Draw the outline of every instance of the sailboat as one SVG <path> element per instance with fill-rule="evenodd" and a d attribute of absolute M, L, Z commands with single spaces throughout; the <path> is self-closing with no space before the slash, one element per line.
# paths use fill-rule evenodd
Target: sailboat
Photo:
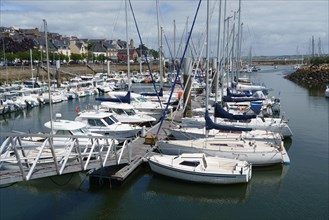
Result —
<path fill-rule="evenodd" d="M 224 126 L 232 126 L 236 127 L 249 128 L 252 130 L 261 130 L 275 132 L 279 133 L 284 137 L 291 137 L 293 134 L 289 126 L 288 125 L 288 121 L 282 118 L 266 118 L 258 117 L 247 120 L 238 120 L 216 117 L 217 123 L 218 123 Z M 184 127 L 190 127 L 203 128 L 205 127 L 206 117 L 194 116 L 192 117 L 186 117 L 182 118 L 182 121 L 181 126 Z"/>
<path fill-rule="evenodd" d="M 162 155 L 155 155 L 148 158 L 149 165 L 154 172 L 174 178 L 184 180 L 203 183 L 223 184 L 247 182 L 251 179 L 251 164 L 247 162 L 234 159 L 220 158 L 200 152 L 195 151 L 187 154 L 179 154 L 184 152 L 179 152 L 178 156 Z M 209 12 L 209 0 L 206 4 Z M 200 0 L 198 8 L 199 9 L 201 1 Z M 159 148 L 162 153 L 164 153 L 161 148 Z M 166 107 L 168 107 L 169 101 L 168 103 Z M 186 46 L 184 53 L 185 55 Z M 189 42 L 190 37 L 188 39 Z M 208 27 L 207 32 L 208 34 Z"/>
<path fill-rule="evenodd" d="M 205 137 L 191 140 L 190 139 L 180 140 L 159 140 L 156 145 L 160 152 L 164 154 L 174 155 L 178 155 L 186 153 L 203 153 L 210 156 L 225 158 L 236 159 L 249 162 L 254 166 L 268 166 L 278 164 L 289 164 L 290 160 L 282 141 L 278 143 L 272 142 L 254 140 L 254 139 L 247 140 L 242 138 L 237 139 L 209 137 L 207 131 Z M 210 117 L 207 108 L 204 117 L 186 117 L 182 118 L 182 127 L 190 125 L 208 130 L 214 129 L 225 130 L 254 129 L 259 127 L 263 127 L 263 130 L 271 130 L 270 128 L 275 127 L 276 131 L 280 131 L 282 135 L 291 135 L 290 128 L 286 134 L 285 128 L 289 128 L 285 122 L 281 119 L 276 120 L 272 119 L 266 122 L 266 119 L 260 118 L 252 118 L 244 120 L 234 118 L 228 119 L 218 118 L 218 124 L 214 123 Z M 208 107 L 208 93 L 209 87 L 207 84 L 206 89 L 206 106 Z M 206 82 L 208 82 L 208 69 L 207 67 L 206 76 Z"/>
<path fill-rule="evenodd" d="M 250 181 L 252 174 L 252 168 L 250 163 L 243 161 L 232 159 L 223 158 L 206 156 L 204 153 L 197 153 L 193 154 L 182 154 L 178 156 L 162 155 L 154 155 L 148 158 L 148 161 L 152 171 L 169 177 L 186 181 L 201 183 L 216 184 L 223 184 L 246 183 Z"/>
<path fill-rule="evenodd" d="M 205 153 L 208 155 L 234 159 L 245 160 L 253 164 L 253 166 L 267 166 L 277 164 L 289 164 L 290 160 L 282 141 L 278 144 L 274 142 L 259 141 L 254 139 L 247 140 L 242 138 L 238 139 L 209 137 L 204 137 L 204 138 L 188 140 L 161 140 L 157 142 L 157 146 L 161 152 L 165 154 L 176 155 L 183 153 Z M 208 115 L 206 111 L 206 129 L 217 129 L 220 125 L 213 123 Z"/>

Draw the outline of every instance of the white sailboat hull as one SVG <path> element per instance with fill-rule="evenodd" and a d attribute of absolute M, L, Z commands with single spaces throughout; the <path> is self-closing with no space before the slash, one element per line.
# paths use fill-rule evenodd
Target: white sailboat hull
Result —
<path fill-rule="evenodd" d="M 250 128 L 254 130 L 262 130 L 280 133 L 283 137 L 290 137 L 293 135 L 292 132 L 287 123 L 281 122 L 281 119 L 268 118 L 264 118 L 264 121 L 260 118 L 251 119 L 251 120 L 247 122 L 239 121 L 233 121 L 227 120 L 220 118 L 216 118 L 218 123 L 222 125 L 233 126 L 241 127 Z M 185 127 L 192 127 L 201 128 L 205 126 L 205 121 L 204 117 L 193 117 L 191 118 L 182 118 L 182 126 Z"/>
<path fill-rule="evenodd" d="M 277 144 L 281 144 L 282 138 L 280 134 L 279 133 L 269 132 L 262 130 L 253 130 L 249 132 L 228 132 L 221 131 L 214 129 L 212 129 L 208 131 L 208 137 L 213 137 L 217 139 L 227 139 L 238 140 L 242 139 L 247 140 L 254 140 L 259 141 L 272 142 Z M 173 137 L 177 140 L 189 140 L 194 139 L 205 138 L 206 134 L 206 129 L 204 128 L 190 128 L 187 127 L 183 128 L 169 128 L 168 130 Z"/>
<path fill-rule="evenodd" d="M 148 159 L 149 164 L 153 172 L 169 177 L 186 181 L 201 183 L 220 184 L 225 184 L 244 183 L 248 182 L 251 178 L 251 165 L 244 161 L 230 160 L 224 158 L 204 157 L 206 164 L 202 163 L 203 158 L 190 158 L 190 160 L 185 160 L 183 157 L 186 155 L 182 155 L 179 157 L 167 155 L 154 155 Z M 185 166 L 181 165 L 183 161 L 186 162 L 196 163 L 195 166 Z M 190 155 L 194 156 L 193 154 Z"/>
<path fill-rule="evenodd" d="M 250 162 L 254 166 L 268 166 L 278 164 L 289 164 L 290 160 L 288 155 L 283 145 L 279 146 L 275 146 L 268 143 L 254 142 L 244 143 L 244 141 L 221 140 L 217 140 L 214 138 L 209 138 L 207 139 L 187 140 L 179 141 L 175 140 L 169 141 L 159 141 L 157 142 L 160 152 L 164 154 L 174 155 L 178 155 L 184 153 L 204 153 L 211 156 L 235 159 L 242 160 Z"/>

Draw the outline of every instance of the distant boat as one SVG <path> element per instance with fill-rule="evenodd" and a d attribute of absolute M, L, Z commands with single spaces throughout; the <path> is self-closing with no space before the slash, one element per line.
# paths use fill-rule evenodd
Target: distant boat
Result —
<path fill-rule="evenodd" d="M 239 161 L 239 160 L 216 157 L 211 157 L 206 155 L 202 153 L 190 153 L 177 156 L 167 155 L 154 155 L 148 158 L 149 164 L 153 172 L 170 177 L 186 181 L 202 183 L 217 184 L 225 184 L 244 183 L 248 182 L 251 178 L 252 174 L 252 169 L 251 164 L 245 161 Z"/>
<path fill-rule="evenodd" d="M 325 93 L 325 97 L 328 97 L 329 99 L 329 85 L 327 85 L 326 88 Z"/>

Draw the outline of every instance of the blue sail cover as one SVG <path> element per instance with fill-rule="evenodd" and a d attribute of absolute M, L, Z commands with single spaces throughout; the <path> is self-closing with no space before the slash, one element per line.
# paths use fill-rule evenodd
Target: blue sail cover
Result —
<path fill-rule="evenodd" d="M 256 118 L 256 115 L 248 115 L 244 114 L 240 115 L 234 115 L 228 112 L 224 109 L 221 107 L 219 103 L 215 103 L 215 117 L 225 118 L 233 120 L 247 120 L 252 118 Z"/>
<path fill-rule="evenodd" d="M 130 91 L 128 91 L 126 95 L 121 97 L 112 98 L 100 97 L 94 99 L 100 101 L 116 102 L 122 103 L 126 103 L 130 104 L 131 102 L 131 98 Z"/>
<path fill-rule="evenodd" d="M 217 129 L 215 130 L 230 131 L 251 131 L 252 129 L 253 128 L 240 127 L 224 125 L 214 123 L 209 116 L 209 114 L 207 110 L 205 114 L 206 130 Z"/>
<path fill-rule="evenodd" d="M 223 99 L 224 102 L 241 102 L 254 101 L 258 101 L 265 100 L 265 98 L 257 97 L 236 97 L 224 96 Z"/>
<path fill-rule="evenodd" d="M 262 104 L 263 106 L 262 102 L 250 102 L 250 108 L 251 108 L 253 112 L 256 112 L 254 113 L 258 115 L 259 113 L 260 115 Z"/>
<path fill-rule="evenodd" d="M 163 97 L 163 90 L 161 87 L 159 93 L 144 92 L 141 92 L 140 95 L 147 96 L 156 96 Z"/>

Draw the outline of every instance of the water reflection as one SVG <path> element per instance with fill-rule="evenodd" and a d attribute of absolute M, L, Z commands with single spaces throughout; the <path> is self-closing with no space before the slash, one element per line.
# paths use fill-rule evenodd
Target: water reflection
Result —
<path fill-rule="evenodd" d="M 165 177 L 157 174 L 153 174 L 147 188 L 147 194 L 152 197 L 156 197 L 160 195 L 165 195 L 174 197 L 180 200 L 191 201 L 195 201 L 207 203 L 226 204 L 232 204 L 245 203 L 249 195 L 250 189 L 250 184 L 220 185 L 216 185 L 200 184 L 181 181 Z"/>
<path fill-rule="evenodd" d="M 33 194 L 46 193 L 61 193 L 78 190 L 79 189 L 81 190 L 88 186 L 88 179 L 87 179 L 85 174 L 83 173 L 71 173 L 73 174 L 68 174 L 50 177 L 48 177 L 40 179 L 32 180 L 25 182 L 20 182 L 16 184 L 14 184 L 12 188 L 17 190 L 20 189 L 26 190 Z"/>
<path fill-rule="evenodd" d="M 253 168 L 253 175 L 250 184 L 252 188 L 257 188 L 259 184 L 260 185 L 270 185 L 275 186 L 279 189 L 284 179 L 287 174 L 289 169 L 289 165 L 275 165 L 277 166 L 265 167 L 261 167 Z"/>
<path fill-rule="evenodd" d="M 288 152 L 290 148 L 292 145 L 292 138 L 290 137 L 288 137 L 284 139 L 284 146 L 287 152 Z"/>
<path fill-rule="evenodd" d="M 151 179 L 147 188 L 147 194 L 151 197 L 155 197 L 162 195 L 174 197 L 186 201 L 195 201 L 207 203 L 226 204 L 237 204 L 244 203 L 247 201 L 252 189 L 257 189 L 259 185 L 274 186 L 277 190 L 281 187 L 283 180 L 287 173 L 289 166 L 278 165 L 276 166 L 253 169 L 253 175 L 251 180 L 248 184 L 218 185 L 213 185 L 192 183 L 178 180 L 155 174 L 151 174 Z"/>
<path fill-rule="evenodd" d="M 309 96 L 314 96 L 325 97 L 325 95 L 326 85 L 322 84 L 324 85 L 319 84 L 321 85 L 311 86 L 301 86 L 307 89 L 309 94 Z"/>

